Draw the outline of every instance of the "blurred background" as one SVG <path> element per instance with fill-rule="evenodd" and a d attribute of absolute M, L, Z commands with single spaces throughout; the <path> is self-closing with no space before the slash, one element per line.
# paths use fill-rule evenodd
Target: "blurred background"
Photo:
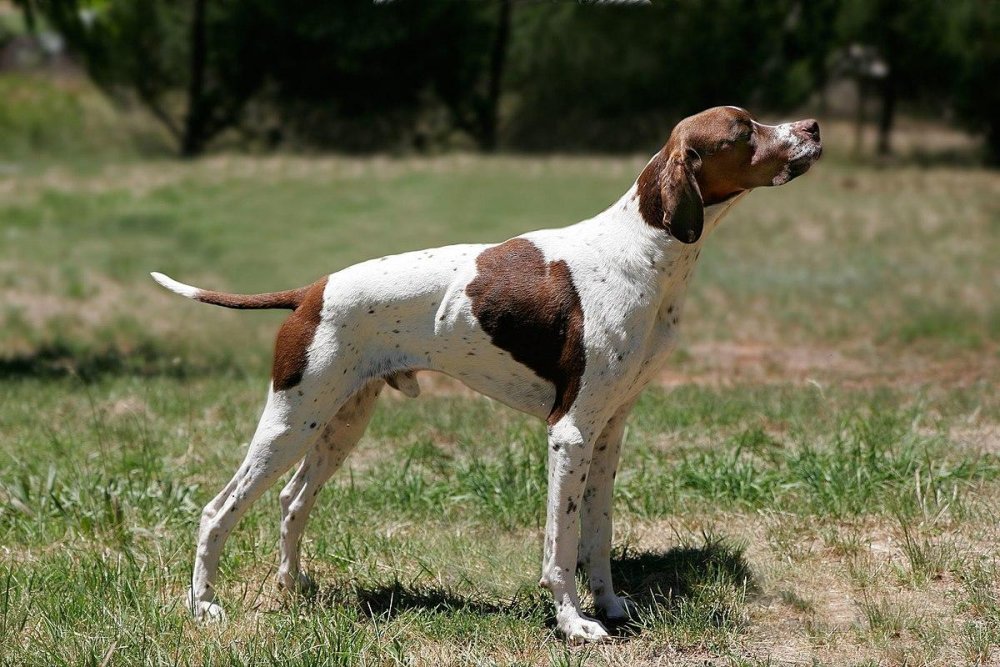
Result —
<path fill-rule="evenodd" d="M 8 372 L 20 375 L 70 370 L 198 368 L 255 373 L 265 368 L 277 314 L 203 313 L 155 288 L 145 275 L 152 269 L 234 292 L 286 288 L 368 257 L 454 242 L 500 240 L 532 229 L 570 224 L 602 209 L 623 193 L 678 119 L 715 104 L 740 104 L 767 122 L 814 116 L 822 121 L 826 157 L 812 173 L 776 194 L 756 195 L 707 254 L 693 302 L 703 311 L 689 325 L 691 345 L 755 345 L 726 353 L 756 364 L 780 345 L 839 343 L 871 371 L 899 358 L 900 343 L 964 359 L 961 373 L 977 365 L 1000 331 L 996 261 L 1000 123 L 1000 4 L 992 0 L 671 0 L 644 5 L 502 0 L 475 2 L 241 0 L 0 0 L 0 277 L 6 293 L 0 315 L 0 355 Z M 678 362 L 714 364 L 725 355 L 681 347 Z"/>
<path fill-rule="evenodd" d="M 649 5 L 519 1 L 445 2 L 342 0 L 335 3 L 267 0 L 212 2 L 202 0 L 6 0 L 0 4 L 0 151 L 7 158 L 80 151 L 196 156 L 214 150 L 433 153 L 444 151 L 647 152 L 661 142 L 676 120 L 711 105 L 735 103 L 760 113 L 801 111 L 853 124 L 849 147 L 858 154 L 893 154 L 895 130 L 909 119 L 936 122 L 974 137 L 961 161 L 1000 161 L 1000 6 L 992 0 L 774 0 L 660 0 Z M 957 147 L 928 145 L 921 152 Z"/>
<path fill-rule="evenodd" d="M 997 244 L 1000 136 L 1000 3 L 990 0 L 680 0 L 643 5 L 505 0 L 474 2 L 241 0 L 0 0 L 0 277 L 6 293 L 0 319 L 4 367 L 18 375 L 71 370 L 197 368 L 255 373 L 265 367 L 278 314 L 203 313 L 153 287 L 145 273 L 161 269 L 189 281 L 237 291 L 282 289 L 371 256 L 463 241 L 496 241 L 539 227 L 566 225 L 599 211 L 623 192 L 680 118 L 715 104 L 737 104 L 769 122 L 814 116 L 822 120 L 825 158 L 809 177 L 745 204 L 743 220 L 711 245 L 696 291 L 689 344 L 712 346 L 712 353 L 682 346 L 679 363 L 718 363 L 718 345 L 753 343 L 752 363 L 781 345 L 839 346 L 871 370 L 899 358 L 900 343 L 942 356 L 976 365 L 1000 332 L 1000 278 L 991 255 Z"/>

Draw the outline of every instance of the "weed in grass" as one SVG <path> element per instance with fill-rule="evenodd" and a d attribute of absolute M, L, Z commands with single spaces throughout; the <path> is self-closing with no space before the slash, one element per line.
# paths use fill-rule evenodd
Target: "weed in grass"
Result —
<path fill-rule="evenodd" d="M 822 647 L 827 648 L 835 648 L 842 639 L 843 635 L 840 629 L 818 620 L 813 616 L 807 616 L 802 622 L 803 633 L 811 646 L 818 648 Z"/>
<path fill-rule="evenodd" d="M 861 532 L 856 526 L 835 524 L 826 528 L 822 531 L 822 536 L 825 546 L 832 551 L 834 555 L 849 561 L 861 555 L 870 548 L 870 544 L 866 542 Z"/>
<path fill-rule="evenodd" d="M 24 473 L 12 484 L 0 483 L 0 495 L 9 501 L 0 512 L 0 535 L 11 541 L 43 543 L 71 536 L 93 539 L 110 538 L 119 546 L 130 542 L 132 531 L 141 526 L 190 525 L 199 508 L 193 497 L 197 487 L 174 480 L 148 479 L 139 469 L 132 475 L 109 477 L 102 471 L 80 471 L 69 480 L 70 474 L 51 465 L 44 476 Z"/>
<path fill-rule="evenodd" d="M 813 601 L 803 597 L 793 591 L 787 589 L 779 591 L 779 598 L 781 602 L 797 612 L 802 614 L 811 615 L 815 614 L 815 605 Z"/>
<path fill-rule="evenodd" d="M 957 549 L 954 544 L 942 539 L 933 541 L 924 535 L 915 534 L 915 528 L 905 519 L 900 519 L 901 546 L 906 562 L 906 568 L 896 568 L 899 579 L 913 586 L 922 586 L 931 581 L 940 579 L 952 566 L 957 557 Z"/>
<path fill-rule="evenodd" d="M 639 469 L 625 473 L 621 493 L 630 510 L 641 515 L 657 516 L 690 499 L 700 499 L 718 505 L 743 509 L 769 508 L 842 518 L 870 513 L 895 513 L 907 516 L 919 515 L 935 517 L 947 512 L 954 514 L 962 511 L 962 490 L 968 482 L 995 478 L 1000 472 L 996 459 L 954 452 L 943 439 L 914 433 L 908 413 L 886 413 L 849 418 L 831 438 L 809 436 L 796 446 L 779 447 L 767 439 L 764 447 L 746 445 L 761 442 L 757 429 L 742 432 L 726 444 L 708 449 L 698 448 L 681 453 L 679 462 L 671 461 L 678 455 L 647 453 Z M 665 485 L 661 469 L 672 468 Z"/>
<path fill-rule="evenodd" d="M 865 629 L 876 641 L 884 644 L 901 637 L 906 630 L 920 624 L 921 620 L 914 617 L 901 603 L 886 597 L 875 598 L 867 591 L 858 604 L 866 623 Z"/>
<path fill-rule="evenodd" d="M 962 627 L 961 642 L 960 650 L 963 657 L 969 665 L 982 666 L 993 664 L 991 660 L 1000 649 L 1000 624 L 994 621 L 975 620 L 965 622 Z"/>
<path fill-rule="evenodd" d="M 846 560 L 846 568 L 849 579 L 855 588 L 863 592 L 871 590 L 878 584 L 882 576 L 882 564 L 873 559 L 869 550 L 858 554 Z"/>
<path fill-rule="evenodd" d="M 995 556 L 972 561 L 963 568 L 960 577 L 962 589 L 962 599 L 958 605 L 959 610 L 971 614 L 975 617 L 1000 628 L 1000 569 Z"/>
<path fill-rule="evenodd" d="M 589 664 L 592 652 L 586 648 L 582 649 L 575 649 L 563 644 L 562 646 L 550 646 L 548 650 L 549 664 L 552 667 L 583 667 Z"/>
<path fill-rule="evenodd" d="M 983 466 L 967 458 L 952 462 L 946 443 L 939 439 L 918 436 L 909 429 L 906 414 L 877 414 L 866 418 L 855 418 L 826 446 L 820 447 L 808 442 L 787 463 L 796 482 L 802 485 L 806 501 L 815 513 L 841 517 L 888 509 L 906 515 L 936 513 L 955 508 L 959 501 L 959 486 L 984 474 L 991 476 L 998 474 L 991 464 Z"/>
<path fill-rule="evenodd" d="M 768 657 L 761 659 L 737 657 L 729 657 L 726 663 L 728 667 L 774 667 L 781 664 L 770 657 Z"/>
<path fill-rule="evenodd" d="M 804 562 L 814 556 L 815 520 L 809 516 L 804 517 L 799 515 L 786 512 L 767 511 L 765 515 L 766 527 L 765 537 L 771 550 L 780 560 L 796 563 Z"/>

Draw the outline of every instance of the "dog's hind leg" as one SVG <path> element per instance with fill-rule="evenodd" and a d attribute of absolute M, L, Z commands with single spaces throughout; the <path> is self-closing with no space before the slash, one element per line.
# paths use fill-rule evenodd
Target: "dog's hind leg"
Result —
<path fill-rule="evenodd" d="M 305 404 L 299 390 L 269 392 L 267 403 L 245 459 L 230 482 L 204 509 L 200 523 L 196 553 L 188 602 L 195 617 L 200 619 L 224 617 L 222 609 L 215 601 L 215 583 L 222 549 L 231 531 L 253 502 L 297 461 L 316 440 L 320 431 L 316 426 L 328 416 L 331 404 L 338 407 L 347 396 L 335 397 L 321 406 L 316 403 Z"/>
<path fill-rule="evenodd" d="M 278 575 L 279 586 L 290 591 L 308 592 L 314 584 L 300 569 L 299 547 L 308 517 L 323 484 L 336 472 L 353 449 L 369 423 L 378 397 L 384 384 L 382 380 L 374 380 L 359 391 L 344 404 L 325 428 L 319 440 L 306 456 L 295 474 L 286 485 L 279 496 L 282 516 L 281 525 L 280 561 Z"/>

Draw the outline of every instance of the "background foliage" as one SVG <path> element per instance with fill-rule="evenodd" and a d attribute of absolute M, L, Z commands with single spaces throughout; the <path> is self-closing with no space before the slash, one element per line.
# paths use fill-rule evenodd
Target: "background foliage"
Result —
<path fill-rule="evenodd" d="M 162 121 L 183 154 L 200 154 L 222 131 L 237 128 L 241 142 L 266 147 L 281 145 L 355 151 L 395 149 L 428 150 L 461 146 L 485 149 L 618 151 L 655 144 L 678 118 L 713 104 L 736 103 L 764 112 L 832 102 L 824 92 L 833 79 L 852 78 L 878 107 L 879 151 L 888 153 L 894 119 L 900 107 L 920 114 L 952 118 L 985 135 L 990 160 L 1000 160 L 1000 126 L 993 102 L 1000 77 L 1000 3 L 984 0 L 772 0 L 658 1 L 649 6 L 515 2 L 443 2 L 344 0 L 334 3 L 264 0 L 17 0 L 32 26 L 45 22 L 63 35 L 95 81 L 117 99 L 137 98 Z"/>

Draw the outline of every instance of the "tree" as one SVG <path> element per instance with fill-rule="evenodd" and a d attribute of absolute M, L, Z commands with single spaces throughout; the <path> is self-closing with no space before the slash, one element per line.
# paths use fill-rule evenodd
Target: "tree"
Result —
<path fill-rule="evenodd" d="M 446 116 L 448 130 L 459 129 L 488 151 L 496 146 L 499 102 L 506 55 L 506 27 L 510 12 L 509 0 L 488 3 L 403 1 L 376 4 L 369 0 L 339 0 L 335 3 L 319 3 L 308 0 L 244 0 L 257 3 L 269 28 L 268 49 L 269 97 L 287 130 L 313 144 L 347 150 L 368 150 L 424 143 L 428 116 Z"/>
<path fill-rule="evenodd" d="M 1000 3 L 990 0 L 964 0 L 955 7 L 954 26 L 950 44 L 957 63 L 953 94 L 956 111 L 960 120 L 971 130 L 984 133 L 987 159 L 991 164 L 1000 166 L 1000 115 L 997 111 L 1000 106 L 1000 14 Z"/>
<path fill-rule="evenodd" d="M 70 48 L 80 56 L 91 78 L 112 97 L 119 99 L 133 95 L 160 121 L 177 142 L 179 152 L 185 156 L 199 155 L 216 135 L 237 123 L 245 106 L 263 83 L 262 52 L 256 45 L 260 26 L 251 18 L 252 7 L 239 2 L 209 2 L 205 0 L 19 0 L 26 12 L 39 13 L 65 37 Z"/>
<path fill-rule="evenodd" d="M 877 152 L 883 155 L 891 153 L 891 134 L 900 100 L 939 107 L 947 100 L 952 80 L 954 64 L 942 35 L 948 29 L 950 5 L 938 0 L 845 0 L 838 18 L 838 29 L 841 45 L 845 48 L 858 43 L 873 47 L 886 65 L 886 73 L 878 81 L 879 110 Z"/>
<path fill-rule="evenodd" d="M 467 47 L 459 50 L 468 61 L 458 65 L 464 72 L 458 76 L 443 78 L 437 81 L 437 90 L 448 107 L 456 125 L 472 136 L 482 150 L 491 152 L 497 150 L 500 119 L 500 104 L 509 46 L 513 5 L 513 0 L 496 0 L 496 17 L 487 64 L 485 50 L 475 47 L 467 32 L 464 41 Z M 478 24 L 483 35 L 478 41 L 486 41 L 485 26 L 487 22 L 480 20 Z"/>
<path fill-rule="evenodd" d="M 815 53 L 831 40 L 822 19 L 830 13 L 830 0 L 779 0 L 767 3 L 750 0 L 675 0 L 644 6 L 619 4 L 539 3 L 518 7 L 512 35 L 510 89 L 516 105 L 507 127 L 512 143 L 536 150 L 630 150 L 660 142 L 675 120 L 713 105 L 735 104 L 759 110 L 784 109 L 803 103 L 816 84 L 814 77 L 825 57 Z"/>

